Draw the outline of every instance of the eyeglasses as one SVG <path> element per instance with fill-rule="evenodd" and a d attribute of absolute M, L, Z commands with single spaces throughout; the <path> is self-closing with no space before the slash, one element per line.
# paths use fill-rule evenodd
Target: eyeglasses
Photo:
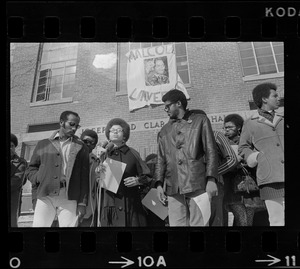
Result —
<path fill-rule="evenodd" d="M 167 111 L 169 110 L 171 105 L 177 102 L 172 102 L 170 103 L 166 105 L 165 104 L 164 110 Z"/>
<path fill-rule="evenodd" d="M 112 133 L 119 133 L 123 132 L 123 129 L 119 128 L 117 129 L 110 129 L 109 131 Z"/>
<path fill-rule="evenodd" d="M 76 127 L 76 129 L 78 129 L 82 126 L 80 125 L 76 125 L 76 123 L 67 121 L 70 126 L 72 127 Z"/>
<path fill-rule="evenodd" d="M 95 145 L 95 142 L 89 141 L 91 140 L 83 139 L 85 140 L 81 140 L 87 145 Z"/>

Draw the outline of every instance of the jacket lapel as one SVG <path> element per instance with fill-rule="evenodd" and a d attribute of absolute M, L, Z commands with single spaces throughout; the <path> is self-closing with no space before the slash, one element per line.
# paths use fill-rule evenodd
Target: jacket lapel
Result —
<path fill-rule="evenodd" d="M 257 111 L 255 111 L 257 112 L 253 114 L 251 118 L 252 119 L 257 119 L 257 122 L 260 123 L 265 124 L 273 128 L 277 125 L 280 120 L 280 118 L 279 120 L 277 115 L 276 117 L 276 113 L 273 121 L 273 123 L 268 120 L 265 118 L 259 115 Z"/>
<path fill-rule="evenodd" d="M 49 140 L 56 149 L 61 155 L 62 157 L 62 153 L 60 144 L 58 140 L 59 139 L 55 139 L 56 136 L 59 132 L 59 130 L 55 130 L 57 131 L 54 131 L 52 135 L 49 138 Z"/>
<path fill-rule="evenodd" d="M 278 114 L 276 113 L 274 117 L 273 123 L 275 127 L 276 128 L 280 121 L 283 120 L 284 116 L 282 114 Z"/>
<path fill-rule="evenodd" d="M 77 142 L 75 138 L 74 138 L 72 143 L 71 143 L 69 155 L 69 158 L 66 171 L 66 179 L 68 183 L 69 181 L 69 180 L 71 176 L 73 168 L 77 154 L 81 149 L 82 147 L 82 145 Z"/>

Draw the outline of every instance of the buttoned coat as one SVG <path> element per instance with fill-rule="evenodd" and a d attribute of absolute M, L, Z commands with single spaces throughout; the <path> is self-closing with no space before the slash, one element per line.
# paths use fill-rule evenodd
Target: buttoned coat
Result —
<path fill-rule="evenodd" d="M 206 189 L 207 177 L 210 176 L 217 179 L 218 175 L 218 159 L 217 148 L 210 121 L 206 115 L 194 113 L 191 111 L 187 110 L 183 118 L 179 120 L 170 120 L 167 124 L 163 126 L 159 134 L 158 141 L 158 159 L 156 171 L 157 179 L 163 185 L 166 180 L 166 195 L 173 195 L 177 193 L 184 194 L 190 193 L 199 190 L 204 193 Z"/>
<path fill-rule="evenodd" d="M 257 159 L 257 182 L 259 186 L 266 184 L 284 181 L 284 118 L 283 114 L 275 113 L 273 123 L 256 113 L 254 115 L 245 121 L 240 138 L 238 152 L 246 161 L 250 157 L 251 159 L 251 154 L 258 152 Z"/>
<path fill-rule="evenodd" d="M 33 185 L 38 185 L 37 190 L 37 198 L 44 197 L 50 195 L 59 195 L 60 189 L 60 183 L 62 175 L 62 168 L 63 164 L 62 153 L 59 140 L 54 138 L 54 133 L 51 138 L 42 140 L 38 142 L 32 156 L 29 166 L 26 171 L 26 175 Z M 68 200 L 75 200 L 79 203 L 87 205 L 89 190 L 89 152 L 87 146 L 74 135 L 71 144 L 65 177 L 66 181 L 66 189 Z"/>

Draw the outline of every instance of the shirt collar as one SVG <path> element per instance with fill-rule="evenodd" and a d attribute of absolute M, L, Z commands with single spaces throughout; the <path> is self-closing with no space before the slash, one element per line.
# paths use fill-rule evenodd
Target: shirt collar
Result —
<path fill-rule="evenodd" d="M 54 137 L 54 139 L 59 140 L 60 138 L 59 132 L 57 132 Z M 66 140 L 62 142 L 66 142 L 69 141 L 72 142 L 73 141 L 73 137 L 70 137 Z"/>

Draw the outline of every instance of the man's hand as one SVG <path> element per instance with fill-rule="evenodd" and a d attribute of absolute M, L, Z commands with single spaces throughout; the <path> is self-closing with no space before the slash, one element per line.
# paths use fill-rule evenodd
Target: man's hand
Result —
<path fill-rule="evenodd" d="M 78 221 L 81 222 L 81 221 L 86 213 L 86 206 L 80 205 L 78 205 L 77 208 Z"/>
<path fill-rule="evenodd" d="M 158 185 L 160 186 L 157 186 L 157 195 L 159 200 L 162 204 L 166 205 L 167 196 L 165 195 L 163 190 L 162 186 Z"/>
<path fill-rule="evenodd" d="M 210 201 L 213 196 L 217 196 L 218 194 L 218 190 L 216 182 L 216 179 L 212 177 L 208 177 L 207 180 L 206 191 L 208 194 Z"/>

